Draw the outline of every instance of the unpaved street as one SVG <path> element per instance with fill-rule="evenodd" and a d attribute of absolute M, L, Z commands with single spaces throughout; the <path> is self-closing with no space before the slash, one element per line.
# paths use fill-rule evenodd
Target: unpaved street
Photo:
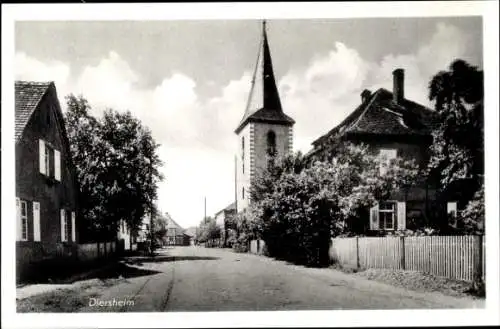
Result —
<path fill-rule="evenodd" d="M 373 309 L 467 308 L 484 307 L 484 301 L 467 298 L 455 298 L 436 293 L 418 293 L 367 280 L 330 269 L 313 269 L 288 264 L 264 257 L 247 254 L 238 254 L 228 250 L 212 249 L 197 247 L 179 247 L 170 249 L 165 249 L 153 259 L 141 257 L 132 257 L 127 260 L 127 265 L 140 268 L 133 275 L 125 278 L 115 285 L 105 288 L 93 299 L 89 298 L 88 305 L 79 309 L 80 312 L 205 311 L 308 310 Z"/>

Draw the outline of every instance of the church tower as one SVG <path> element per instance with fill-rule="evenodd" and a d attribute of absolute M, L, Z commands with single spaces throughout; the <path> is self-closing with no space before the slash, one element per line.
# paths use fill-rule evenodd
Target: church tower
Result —
<path fill-rule="evenodd" d="M 274 75 L 270 51 L 266 31 L 266 21 L 262 25 L 262 35 L 255 69 L 253 73 L 251 86 L 247 104 L 243 117 L 235 131 L 238 138 L 238 147 L 236 165 L 236 211 L 240 212 L 246 209 L 250 202 L 250 188 L 253 180 L 258 172 L 266 168 L 279 159 L 292 151 L 293 141 L 293 126 L 295 121 L 284 113 L 282 107 Z"/>

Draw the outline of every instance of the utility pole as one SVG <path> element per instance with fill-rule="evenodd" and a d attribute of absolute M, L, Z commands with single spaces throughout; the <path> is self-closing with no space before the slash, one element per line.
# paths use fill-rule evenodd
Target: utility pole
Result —
<path fill-rule="evenodd" d="M 149 204 L 151 215 L 150 213 L 149 230 L 149 234 L 151 237 L 151 248 L 150 246 L 151 252 L 151 256 L 153 256 L 153 210 L 153 196 L 151 196 L 150 199 L 150 204 Z M 153 163 L 151 160 L 151 169 L 150 174 L 151 186 L 153 183 Z"/>
<path fill-rule="evenodd" d="M 154 214 L 153 205 L 153 198 L 151 194 L 150 196 L 150 225 L 149 229 L 150 239 L 150 249 L 151 257 L 153 254 L 153 212 Z M 150 169 L 150 184 L 153 185 L 153 164 L 151 159 L 149 159 Z"/>
<path fill-rule="evenodd" d="M 204 222 L 205 226 L 204 228 L 205 232 L 209 232 L 207 230 L 206 223 L 207 225 L 206 209 L 206 195 L 204 198 Z M 210 245 L 208 240 L 205 242 L 205 246 L 207 246 L 207 243 L 209 247 Z"/>
<path fill-rule="evenodd" d="M 235 206 L 235 213 L 239 212 L 238 211 L 237 202 L 237 157 L 235 154 L 234 159 L 234 188 Z"/>

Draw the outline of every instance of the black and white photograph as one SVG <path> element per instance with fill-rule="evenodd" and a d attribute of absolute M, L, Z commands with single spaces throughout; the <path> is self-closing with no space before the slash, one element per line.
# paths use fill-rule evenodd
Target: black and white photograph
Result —
<path fill-rule="evenodd" d="M 173 327 L 304 326 L 465 325 L 498 324 L 499 257 L 498 162 L 498 3 L 491 1 L 433 2 L 367 2 L 319 3 L 132 4 L 2 5 L 2 310 L 4 327 Z"/>

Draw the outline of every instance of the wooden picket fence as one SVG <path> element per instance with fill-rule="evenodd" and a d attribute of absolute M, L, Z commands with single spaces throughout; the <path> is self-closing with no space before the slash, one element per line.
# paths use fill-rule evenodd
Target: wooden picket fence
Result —
<path fill-rule="evenodd" d="M 332 239 L 332 245 L 330 249 L 330 258 L 339 265 L 361 268 L 377 268 L 418 271 L 452 279 L 471 281 L 477 276 L 484 280 L 485 275 L 485 249 L 483 236 L 422 236 L 418 237 L 370 237 L 338 238 Z"/>

